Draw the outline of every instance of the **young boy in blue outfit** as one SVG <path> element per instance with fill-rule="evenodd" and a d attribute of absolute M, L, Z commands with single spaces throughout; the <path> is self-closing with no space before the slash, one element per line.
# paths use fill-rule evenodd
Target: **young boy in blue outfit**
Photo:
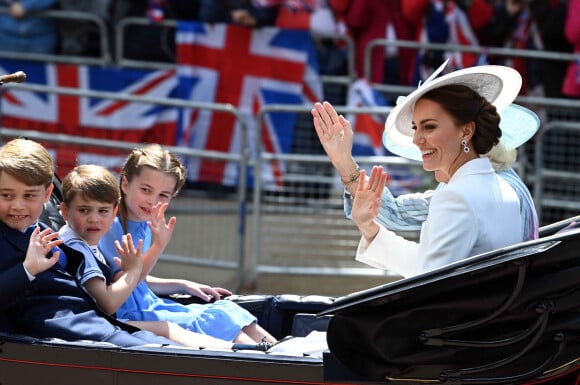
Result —
<path fill-rule="evenodd" d="M 99 309 L 92 298 L 81 287 L 75 279 L 76 270 L 83 260 L 83 255 L 65 245 L 57 238 L 58 234 L 38 221 L 45 204 L 50 198 L 53 187 L 52 183 L 54 172 L 52 159 L 44 147 L 33 141 L 25 139 L 13 139 L 0 148 L 0 280 L 0 332 L 19 333 L 40 338 L 58 338 L 66 340 L 89 340 L 107 342 L 123 347 L 136 346 L 153 343 L 178 345 L 172 341 L 118 321 Z M 59 263 L 60 256 L 63 264 Z"/>
<path fill-rule="evenodd" d="M 126 300 L 140 281 L 143 265 L 141 250 L 143 246 L 143 240 L 134 243 L 131 234 L 126 234 L 114 242 L 118 257 L 116 259 L 121 269 L 120 277 L 112 283 L 112 273 L 99 247 L 100 238 L 108 232 L 116 216 L 120 197 L 120 192 L 117 180 L 106 168 L 95 165 L 78 165 L 62 181 L 62 200 L 61 211 L 66 223 L 59 231 L 60 236 L 65 244 L 84 254 L 84 260 L 77 272 L 79 282 L 95 300 L 98 306 L 109 314 L 115 313 Z M 174 323 L 166 321 L 139 321 L 123 320 L 127 323 L 170 339 L 188 347 L 231 349 L 234 345 L 229 342 L 187 330 Z"/>

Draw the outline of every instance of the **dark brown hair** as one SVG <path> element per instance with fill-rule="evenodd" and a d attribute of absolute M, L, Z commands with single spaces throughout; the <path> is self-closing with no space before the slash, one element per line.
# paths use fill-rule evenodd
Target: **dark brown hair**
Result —
<path fill-rule="evenodd" d="M 420 99 L 427 99 L 435 102 L 442 106 L 443 109 L 451 115 L 457 125 L 465 124 L 471 121 L 475 122 L 475 131 L 471 140 L 475 151 L 480 155 L 489 152 L 493 146 L 497 144 L 502 134 L 500 127 L 499 128 L 500 116 L 495 107 L 488 100 L 466 85 L 458 84 L 452 84 L 436 88 L 425 93 Z"/>
<path fill-rule="evenodd" d="M 79 165 L 73 169 L 70 173 L 66 175 L 62 182 L 62 187 L 63 201 L 68 207 L 77 194 L 81 194 L 84 198 L 106 203 L 112 203 L 115 207 L 119 204 L 120 193 L 117 180 L 113 174 L 105 168 L 97 165 Z"/>

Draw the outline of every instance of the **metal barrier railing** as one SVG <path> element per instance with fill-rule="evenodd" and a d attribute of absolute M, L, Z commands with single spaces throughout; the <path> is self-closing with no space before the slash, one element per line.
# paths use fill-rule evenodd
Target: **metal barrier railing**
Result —
<path fill-rule="evenodd" d="M 159 62 L 130 59 L 124 57 L 124 52 L 125 48 L 124 44 L 127 28 L 133 26 L 147 26 L 153 28 L 162 28 L 175 29 L 177 26 L 177 20 L 165 20 L 157 23 L 153 23 L 146 18 L 140 17 L 125 17 L 115 27 L 115 42 L 116 51 L 115 55 L 116 63 L 122 67 L 157 69 L 172 69 L 176 68 L 176 63 Z M 347 76 L 321 76 L 322 83 L 333 83 L 346 85 L 350 84 L 355 77 L 354 59 L 355 51 L 354 42 L 351 37 L 347 35 L 343 35 L 316 33 L 312 33 L 313 38 L 322 38 L 335 40 L 346 46 L 347 62 Z"/>
<path fill-rule="evenodd" d="M 580 182 L 580 175 L 576 169 L 572 171 L 568 170 L 556 169 L 546 161 L 545 138 L 555 131 L 566 132 L 572 133 L 580 139 L 580 122 L 560 121 L 551 121 L 544 125 L 542 130 L 538 134 L 535 141 L 535 163 L 534 198 L 540 222 L 542 218 L 542 212 L 545 207 L 563 208 L 580 212 L 580 198 L 571 200 L 572 196 L 554 196 L 554 194 L 546 194 L 546 179 L 552 180 L 557 180 L 559 185 L 566 185 L 572 182 Z M 575 147 L 574 143 L 568 143 L 569 146 Z M 580 152 L 577 157 L 580 162 Z"/>
<path fill-rule="evenodd" d="M 214 268 L 235 270 L 238 274 L 238 290 L 243 287 L 247 290 L 257 287 L 257 282 L 260 274 L 289 274 L 302 275 L 307 274 L 349 276 L 384 276 L 386 280 L 396 277 L 372 268 L 350 267 L 334 267 L 316 268 L 294 264 L 290 266 L 280 266 L 262 263 L 260 253 L 263 236 L 261 222 L 261 216 L 263 205 L 261 162 L 273 160 L 298 161 L 323 164 L 328 164 L 329 160 L 324 156 L 315 156 L 292 154 L 277 154 L 261 151 L 256 159 L 249 159 L 247 150 L 238 154 L 207 151 L 177 146 L 165 146 L 180 157 L 200 157 L 238 162 L 241 170 L 238 192 L 237 226 L 240 230 L 233 249 L 238 251 L 238 261 L 214 261 L 202 256 L 196 257 L 188 255 L 163 255 L 161 260 Z M 232 113 L 246 126 L 242 116 L 232 106 L 191 102 L 182 100 L 153 98 L 59 87 L 49 87 L 27 83 L 23 84 L 12 84 L 0 90 L 17 90 L 59 94 L 81 97 L 121 100 L 131 102 L 147 103 L 186 108 L 204 108 Z M 115 141 L 70 135 L 0 127 L 0 138 L 24 136 L 37 141 L 70 145 L 81 145 L 89 147 L 130 151 L 135 147 L 136 143 Z M 270 105 L 258 113 L 258 121 L 270 112 L 285 111 L 309 112 L 308 106 Z M 248 167 L 253 168 L 254 180 L 253 210 L 247 210 L 246 206 L 247 198 L 246 171 Z M 358 161 L 388 164 L 415 164 L 397 157 L 359 157 Z M 337 107 L 340 113 L 387 113 L 391 108 L 357 108 Z M 252 221 L 253 243 L 249 249 L 251 255 L 246 255 L 248 235 L 245 229 L 248 214 L 253 214 Z M 341 207 L 335 207 L 333 219 L 338 216 L 345 226 L 350 227 L 349 232 L 358 236 L 358 231 L 354 225 L 344 218 Z M 324 222 L 324 213 L 317 212 L 315 216 Z M 258 148 L 261 148 L 260 130 L 257 130 Z M 349 245 L 345 250 L 348 254 L 354 249 Z M 248 144 L 244 143 L 243 148 L 247 148 Z M 321 243 L 322 248 L 327 247 Z"/>
<path fill-rule="evenodd" d="M 291 266 L 270 264 L 264 263 L 262 252 L 264 239 L 270 237 L 270 228 L 263 229 L 263 219 L 265 215 L 276 211 L 280 217 L 280 223 L 287 223 L 282 214 L 289 212 L 289 208 L 283 204 L 279 207 L 270 207 L 267 214 L 264 210 L 266 205 L 263 200 L 266 190 L 260 177 L 256 181 L 253 198 L 254 213 L 253 220 L 253 236 L 251 253 L 248 259 L 249 273 L 246 287 L 254 288 L 258 285 L 259 275 L 263 273 L 276 274 L 320 275 L 337 276 L 383 276 L 387 279 L 395 279 L 396 275 L 376 269 L 356 266 L 354 262 L 354 252 L 357 244 L 345 244 L 343 256 L 354 266 L 329 266 L 321 267 L 301 266 L 295 263 Z M 337 195 L 338 201 L 333 207 L 311 210 L 296 210 L 299 220 L 311 213 L 311 217 L 307 218 L 311 226 L 305 225 L 304 233 L 294 233 L 291 237 L 300 239 L 301 237 L 310 236 L 317 223 L 329 223 L 337 228 L 337 234 L 357 240 L 361 237 L 356 226 L 345 217 L 342 205 L 341 190 L 337 190 L 330 193 Z M 254 175 L 262 175 L 262 167 L 265 162 L 279 161 L 288 162 L 300 162 L 310 164 L 331 165 L 327 155 L 289 154 L 267 152 L 262 146 L 261 130 L 256 130 L 255 144 L 258 155 L 254 163 Z M 361 164 L 376 164 L 404 166 L 417 169 L 423 172 L 421 163 L 394 156 L 356 156 L 357 161 Z M 264 106 L 256 116 L 256 127 L 260 127 L 262 122 L 268 114 L 277 112 L 310 113 L 311 106 L 300 106 L 278 105 L 273 104 Z M 334 106 L 340 114 L 388 114 L 393 107 L 356 107 Z M 322 236 L 319 243 L 315 241 L 319 249 L 329 249 L 329 243 L 340 243 L 341 239 L 335 239 L 331 231 L 327 231 L 326 239 Z M 300 176 L 327 185 L 332 185 L 332 177 L 325 178 L 309 175 Z M 409 237 L 417 237 L 415 233 L 402 234 Z M 310 249 L 312 255 L 316 254 L 318 250 Z M 283 248 L 284 244 L 279 244 L 278 248 Z M 286 241 L 281 238 L 280 243 Z M 327 230 L 323 229 L 322 234 Z M 300 225 L 295 226 L 300 229 Z M 313 126 L 309 129 L 314 130 Z"/>
<path fill-rule="evenodd" d="M 94 65 L 99 65 L 104 66 L 112 64 L 108 36 L 108 29 L 105 21 L 100 17 L 94 14 L 88 12 L 84 12 L 63 10 L 42 10 L 28 13 L 25 17 L 44 17 L 58 20 L 83 21 L 94 23 L 99 31 L 100 53 L 101 57 L 91 57 L 64 55 L 56 54 L 52 55 L 33 53 L 20 52 L 0 51 L 0 58 L 6 58 L 22 60 L 47 61 L 47 62 L 77 64 Z M 8 9 L 5 7 L 0 7 L 0 14 L 8 14 Z"/>
<path fill-rule="evenodd" d="M 542 132 L 548 127 L 553 127 L 552 121 L 558 120 L 557 125 L 562 127 L 576 124 L 569 122 L 559 122 L 558 111 L 563 113 L 559 115 L 575 115 L 574 111 L 578 111 L 580 107 L 580 99 L 560 98 L 552 98 L 530 95 L 522 95 L 517 97 L 516 102 L 538 112 L 541 122 L 540 134 L 535 138 L 536 146 L 530 142 L 521 147 L 518 152 L 519 163 L 518 172 L 524 181 L 529 185 L 534 185 L 533 196 L 538 209 L 538 214 L 542 217 L 541 208 L 571 206 L 565 204 L 566 198 L 561 199 L 553 198 L 547 199 L 542 192 L 545 187 L 542 179 L 548 175 L 548 171 L 540 172 L 543 165 L 537 161 L 542 159 L 542 153 L 536 155 L 535 164 L 527 158 L 534 158 L 534 154 L 524 149 L 531 148 L 535 151 L 546 151 L 541 146 L 543 136 Z M 559 61 L 569 63 L 577 60 L 578 54 L 537 50 L 518 49 L 499 47 L 471 46 L 455 44 L 430 43 L 414 41 L 379 39 L 371 40 L 365 50 L 365 73 L 367 77 L 371 75 L 372 67 L 371 55 L 374 49 L 385 47 L 394 47 L 421 50 L 428 50 L 482 54 L 498 57 L 511 58 L 535 59 L 549 61 Z M 403 95 L 413 91 L 415 87 L 373 83 L 372 87 L 388 94 Z M 572 116 L 570 120 L 576 120 L 580 118 Z M 573 206 L 574 210 L 578 208 L 574 203 Z"/>
<path fill-rule="evenodd" d="M 241 153 L 222 152 L 203 150 L 180 146 L 165 146 L 178 156 L 187 157 L 204 158 L 223 161 L 237 162 L 240 166 L 237 194 L 237 228 L 238 228 L 232 249 L 237 252 L 237 262 L 233 264 L 214 263 L 206 261 L 205 264 L 222 268 L 232 268 L 238 272 L 238 283 L 240 287 L 245 280 L 243 267 L 245 259 L 245 232 L 247 192 L 247 171 L 250 161 L 247 149 L 247 124 L 246 119 L 239 110 L 228 104 L 206 103 L 167 98 L 156 98 L 106 92 L 102 92 L 62 87 L 52 87 L 26 83 L 22 84 L 11 84 L 0 89 L 1 93 L 9 89 L 54 94 L 61 94 L 73 96 L 114 100 L 161 105 L 172 107 L 213 110 L 231 114 L 239 121 L 242 133 L 241 138 Z M 138 144 L 129 142 L 122 142 L 62 134 L 44 133 L 37 131 L 14 129 L 0 127 L 0 138 L 9 137 L 25 136 L 31 139 L 53 143 L 89 146 L 100 148 L 127 150 L 131 150 Z M 183 263 L 184 259 L 178 256 L 173 258 Z M 194 261 L 188 256 L 189 263 Z M 164 254 L 163 258 L 172 258 Z"/>
<path fill-rule="evenodd" d="M 511 58 L 531 58 L 572 62 L 577 59 L 577 55 L 570 53 L 519 49 L 500 47 L 491 47 L 453 44 L 431 43 L 403 40 L 379 39 L 372 39 L 367 45 L 365 49 L 364 70 L 365 77 L 369 79 L 372 69 L 372 62 L 371 57 L 373 49 L 385 47 L 410 48 L 419 50 L 426 49 L 438 51 L 447 51 L 493 55 Z"/>
<path fill-rule="evenodd" d="M 578 55 L 570 53 L 506 48 L 500 47 L 492 47 L 472 46 L 453 44 L 429 43 L 413 41 L 380 39 L 374 39 L 369 42 L 365 50 L 365 75 L 368 79 L 372 70 L 372 64 L 371 57 L 373 49 L 388 46 L 416 49 L 418 50 L 422 49 L 484 54 L 495 55 L 510 58 L 525 58 L 572 62 L 577 61 Z M 522 95 L 517 98 L 518 102 L 524 104 L 545 107 L 557 107 L 576 108 L 580 107 L 580 100 L 574 100 L 563 98 L 549 98 L 530 95 Z M 373 88 L 387 93 L 399 95 L 404 95 L 413 91 L 416 87 L 397 85 L 373 83 Z"/>
<path fill-rule="evenodd" d="M 176 69 L 176 62 L 164 62 L 148 61 L 132 59 L 124 58 L 126 29 L 131 26 L 145 26 L 157 29 L 165 29 L 174 30 L 177 26 L 177 20 L 164 20 L 160 22 L 153 23 L 149 19 L 142 17 L 127 17 L 122 19 L 114 26 L 115 48 L 115 60 L 117 64 L 122 67 L 134 68 L 157 69 Z"/>
<path fill-rule="evenodd" d="M 314 164 L 329 164 L 326 156 L 310 154 L 277 154 L 258 150 L 258 156 L 254 159 L 250 159 L 247 151 L 237 154 L 200 150 L 184 147 L 171 147 L 172 151 L 179 155 L 232 161 L 240 163 L 240 181 L 237 191 L 238 215 L 236 219 L 240 230 L 236 238 L 235 247 L 238 254 L 238 261 L 234 263 L 214 261 L 189 256 L 167 255 L 163 257 L 182 262 L 238 270 L 239 287 L 256 287 L 259 275 L 263 273 L 276 274 L 280 273 L 365 276 L 384 274 L 375 270 L 351 266 L 315 267 L 295 265 L 285 266 L 263 262 L 262 248 L 264 229 L 260 217 L 265 207 L 263 199 L 266 192 L 262 184 L 261 173 L 264 162 L 276 161 L 293 162 L 302 162 Z M 237 109 L 230 105 L 203 103 L 174 99 L 149 98 L 94 91 L 40 86 L 27 83 L 18 85 L 10 85 L 11 88 L 40 92 L 62 93 L 81 97 L 102 98 L 158 104 L 183 108 L 194 108 L 224 111 L 235 115 L 240 120 L 243 130 L 247 132 L 248 126 Z M 573 173 L 554 170 L 542 170 L 542 148 L 538 149 L 543 139 L 542 130 L 536 139 L 536 153 L 539 154 L 534 172 L 529 175 L 522 175 L 525 181 L 534 185 L 534 196 L 540 215 L 542 208 L 557 204 L 561 207 L 565 200 L 548 198 L 543 194 L 546 177 L 555 175 L 565 180 L 577 178 Z M 24 132 L 29 137 L 49 142 L 92 145 L 99 147 L 129 150 L 135 144 L 105 141 L 83 137 L 76 137 L 35 132 Z M 580 109 L 580 100 L 558 99 L 529 96 L 518 97 L 520 103 L 548 108 Z M 246 220 L 248 212 L 246 208 L 247 196 L 246 171 L 252 168 L 255 179 L 254 194 L 252 198 L 254 216 L 252 220 L 252 244 L 249 250 L 246 244 L 249 235 L 246 231 Z M 267 105 L 256 114 L 257 128 L 267 114 L 280 111 L 308 113 L 312 106 Z M 512 56 L 516 53 L 546 59 L 571 59 L 566 54 L 519 50 L 501 49 L 493 52 Z M 175 63 L 149 63 L 140 61 L 123 59 L 122 55 L 118 58 L 120 66 L 151 68 L 175 68 Z M 408 164 L 403 159 L 388 157 L 360 157 L 359 162 L 378 163 L 390 165 Z M 336 108 L 342 113 L 388 113 L 391 107 L 377 108 L 349 108 L 340 105 Z M 374 84 L 375 89 L 402 94 L 410 92 L 413 88 L 380 84 Z M 415 42 L 390 42 L 377 40 L 375 44 L 385 44 L 419 46 L 434 48 L 436 44 L 425 45 Z M 35 60 L 77 63 L 68 56 L 52 57 L 44 56 Z M 565 127 L 577 124 L 569 122 L 557 122 L 553 124 L 550 120 L 544 120 L 543 125 L 548 132 L 552 126 Z M 322 81 L 327 81 L 348 84 L 352 79 L 348 77 L 325 77 Z M 1 128 L 0 136 L 22 135 L 24 131 Z M 142 23 L 146 19 L 137 18 L 123 21 L 116 27 L 122 29 L 134 22 Z M 344 220 L 340 207 L 333 207 L 333 216 L 328 218 L 332 221 L 339 217 Z M 256 130 L 256 148 L 261 149 L 261 132 Z M 455 48 L 478 52 L 483 48 L 460 46 Z M 349 224 L 352 228 L 348 235 L 358 234 L 353 224 Z M 440 45 L 441 49 L 450 50 L 450 45 Z M 166 21 L 167 26 L 176 25 L 171 21 Z M 331 184 L 327 177 L 322 183 Z M 578 209 L 574 201 L 570 207 Z M 248 135 L 242 135 L 242 140 L 247 140 Z M 244 143 L 242 148 L 246 150 L 248 143 Z M 0 57 L 6 57 L 4 52 L 0 52 Z M 19 59 L 29 59 L 19 54 Z M 313 175 L 308 175 L 312 179 L 319 178 Z M 354 252 L 354 248 L 349 245 L 350 250 Z M 354 58 L 349 63 L 354 64 Z"/>

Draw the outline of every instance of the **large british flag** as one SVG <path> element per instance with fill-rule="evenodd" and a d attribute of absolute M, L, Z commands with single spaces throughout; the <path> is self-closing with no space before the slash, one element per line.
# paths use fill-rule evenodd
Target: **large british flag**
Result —
<path fill-rule="evenodd" d="M 12 89 L 6 88 L 2 94 L 1 105 L 1 123 L 3 127 L 33 130 L 139 143 L 156 143 L 173 145 L 176 141 L 177 109 L 159 105 L 71 96 Z M 61 64 L 51 64 L 3 59 L 0 62 L 0 73 L 9 73 L 21 70 L 27 73 L 27 82 L 52 87 L 64 87 L 159 98 L 173 97 L 177 88 L 177 78 L 174 71 L 159 71 L 107 68 Z M 70 168 L 86 159 L 108 163 L 107 158 L 116 152 L 99 150 L 88 147 L 57 146 L 53 148 L 60 174 L 64 175 Z"/>
<path fill-rule="evenodd" d="M 180 97 L 190 100 L 213 103 L 227 103 L 239 108 L 248 126 L 248 137 L 251 155 L 256 156 L 256 130 L 260 129 L 262 134 L 262 146 L 265 151 L 275 153 L 288 153 L 291 147 L 295 126 L 295 113 L 268 113 L 261 127 L 256 127 L 255 116 L 262 106 L 269 104 L 310 104 L 321 99 L 322 95 L 313 42 L 308 31 L 284 30 L 273 28 L 250 29 L 239 26 L 223 24 L 206 24 L 194 22 L 182 22 L 178 24 L 177 39 L 180 86 Z M 180 119 L 179 144 L 201 149 L 237 153 L 241 151 L 242 122 L 230 114 L 201 109 L 192 111 L 184 110 Z M 230 185 L 238 184 L 239 165 L 235 163 L 219 162 L 199 159 L 188 162 L 189 176 L 192 180 Z M 280 184 L 280 177 L 285 170 L 282 162 L 272 162 L 266 165 L 263 176 L 266 183 Z"/>

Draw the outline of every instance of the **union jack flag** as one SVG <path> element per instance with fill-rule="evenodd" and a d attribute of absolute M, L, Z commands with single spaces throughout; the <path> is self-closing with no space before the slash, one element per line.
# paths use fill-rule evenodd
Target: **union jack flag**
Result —
<path fill-rule="evenodd" d="M 1 105 L 1 124 L 5 127 L 112 140 L 127 141 L 138 143 L 157 143 L 171 145 L 175 144 L 177 125 L 177 109 L 158 105 L 97 98 L 80 97 L 61 94 L 29 91 L 6 88 L 2 94 Z M 168 70 L 158 71 L 106 68 L 77 65 L 53 64 L 2 59 L 0 63 L 0 73 L 9 73 L 22 70 L 27 74 L 27 82 L 52 87 L 63 87 L 159 98 L 173 97 L 177 88 L 177 78 L 174 71 Z M 79 147 L 46 145 L 53 148 L 57 163 L 59 174 L 64 175 L 77 164 L 84 153 L 102 154 L 104 163 L 108 154 L 114 155 L 114 151 L 98 150 L 87 146 Z"/>
<path fill-rule="evenodd" d="M 256 127 L 255 116 L 265 104 L 310 104 L 321 99 L 322 94 L 313 42 L 308 31 L 288 30 L 273 28 L 251 29 L 234 25 L 179 22 L 177 32 L 178 67 L 180 82 L 180 98 L 211 103 L 227 103 L 237 107 L 245 118 L 248 129 L 248 141 L 252 156 L 256 155 L 256 130 L 260 129 L 262 134 L 262 146 L 265 151 L 273 153 L 288 153 L 291 147 L 295 126 L 295 114 L 284 112 L 268 113 L 261 127 Z M 201 109 L 192 111 L 182 110 L 177 144 L 200 149 L 232 153 L 241 153 L 242 122 L 233 115 L 215 111 Z M 232 186 L 238 184 L 239 164 L 197 159 L 188 161 L 189 179 Z M 284 171 L 284 163 L 272 162 L 264 168 L 264 182 L 280 185 L 281 176 Z"/>
<path fill-rule="evenodd" d="M 374 114 L 350 114 L 346 117 L 351 123 L 354 132 L 353 145 L 353 155 L 369 156 L 370 155 L 387 155 L 387 152 L 382 142 L 382 138 L 386 117 L 386 113 L 376 113 Z M 350 86 L 347 97 L 347 103 L 349 107 L 386 107 L 388 104 L 384 96 L 378 91 L 372 88 L 369 82 L 365 79 L 359 79 Z"/>

